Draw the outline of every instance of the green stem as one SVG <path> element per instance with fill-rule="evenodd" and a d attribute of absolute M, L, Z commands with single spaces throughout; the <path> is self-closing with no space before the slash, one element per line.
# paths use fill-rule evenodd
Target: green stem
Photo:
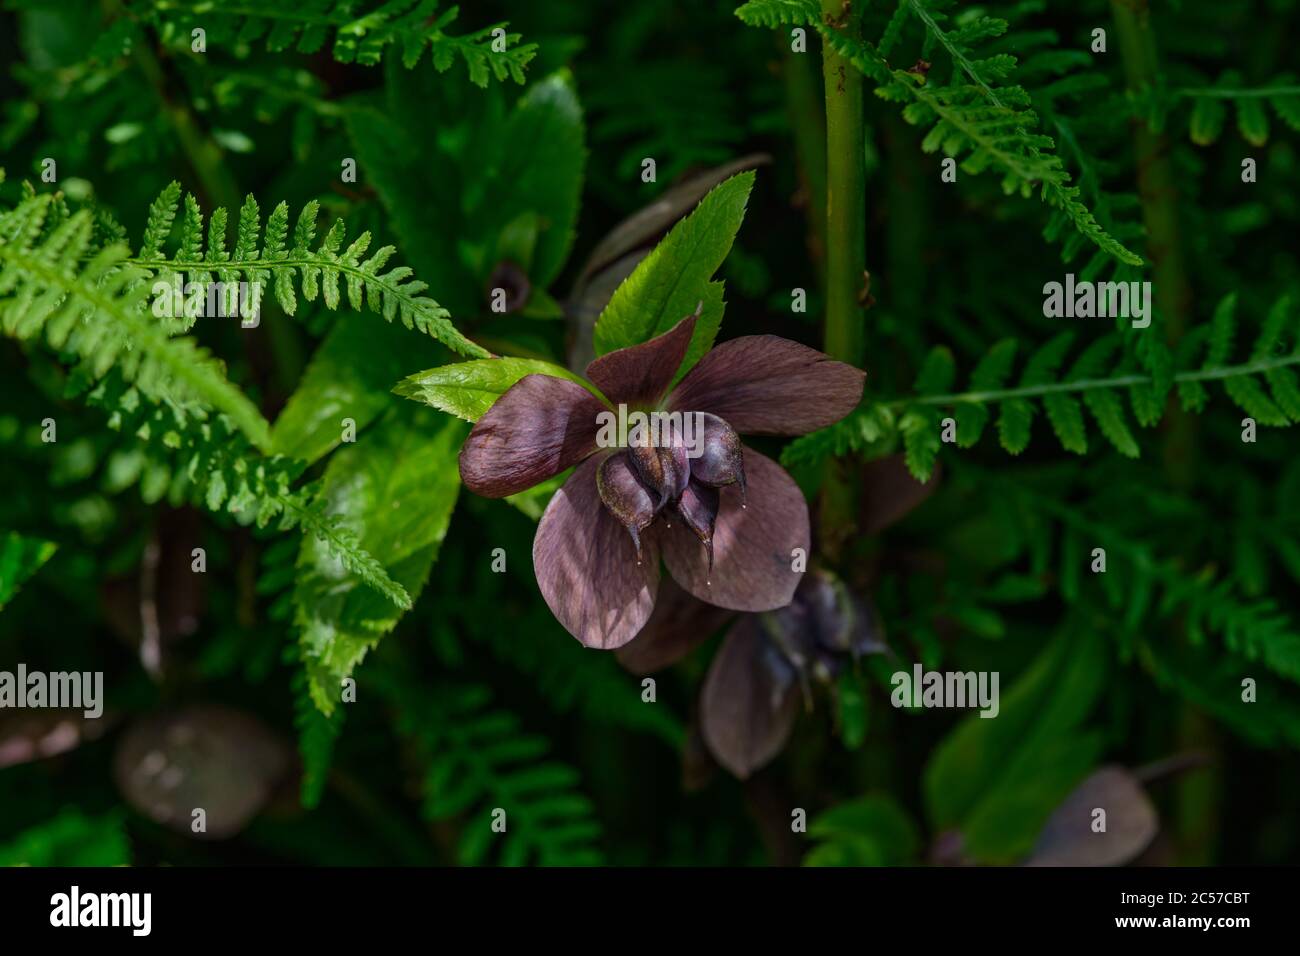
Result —
<path fill-rule="evenodd" d="M 829 356 L 860 367 L 865 353 L 864 313 L 859 297 L 864 285 L 866 256 L 865 135 L 862 73 L 823 41 L 823 75 L 826 112 L 826 303 L 824 346 Z M 826 464 L 819 511 L 820 547 L 829 561 L 836 561 L 854 529 L 854 485 L 842 464 L 832 460 Z M 860 22 L 852 0 L 821 0 L 826 21 L 840 25 L 848 38 L 860 37 Z"/>
<path fill-rule="evenodd" d="M 1165 320 L 1166 341 L 1173 346 L 1184 335 L 1191 309 L 1192 292 L 1183 259 L 1178 220 L 1178 198 L 1167 137 L 1141 117 L 1133 121 L 1138 187 L 1147 233 L 1147 251 L 1152 264 L 1152 284 L 1156 308 Z M 1152 28 L 1147 0 L 1111 0 L 1129 92 L 1140 93 L 1159 84 L 1160 76 L 1155 34 Z M 1187 864 L 1207 862 L 1216 833 L 1217 805 L 1215 794 L 1221 783 L 1221 771 L 1209 769 L 1180 783 L 1178 828 Z M 1172 394 L 1164 446 L 1164 467 L 1170 486 L 1187 492 L 1195 478 L 1196 420 L 1173 401 Z M 1185 747 L 1213 743 L 1198 738 L 1207 723 L 1190 703 L 1184 703 L 1176 746 Z M 1170 622 L 1174 640 L 1186 640 L 1186 628 L 1181 618 Z"/>
<path fill-rule="evenodd" d="M 863 287 L 866 252 L 863 75 L 828 45 L 823 43 L 823 76 L 825 87 L 827 154 L 826 196 L 827 218 L 827 288 L 824 350 L 834 358 L 860 366 L 866 345 L 863 312 L 859 297 Z M 829 18 L 845 17 L 844 35 L 852 40 L 860 37 L 860 24 L 850 0 L 822 0 L 822 12 Z"/>
<path fill-rule="evenodd" d="M 901 408 L 921 405 L 942 406 L 964 403 L 982 404 L 1061 393 L 1082 392 L 1102 388 L 1120 388 L 1153 383 L 1152 377 L 1141 374 L 1132 374 L 1104 379 L 1087 379 L 998 390 L 976 391 L 900 399 L 882 403 L 891 408 Z M 1263 359 L 1232 366 L 1222 366 L 1175 374 L 1174 383 L 1213 381 L 1266 372 L 1271 370 L 1300 365 L 1300 354 L 1279 358 Z"/>
<path fill-rule="evenodd" d="M 150 43 L 144 38 L 133 46 L 135 61 L 158 97 L 162 113 L 172 125 L 179 143 L 210 205 L 218 205 L 233 209 L 240 207 L 237 184 L 224 160 L 223 151 L 213 140 L 206 136 L 191 112 L 183 103 L 175 101 L 168 94 L 169 83 Z"/>
<path fill-rule="evenodd" d="M 186 103 L 172 99 L 168 92 L 169 83 L 148 39 L 143 38 L 133 46 L 135 61 L 157 95 L 162 113 L 169 121 L 184 154 L 210 206 L 223 206 L 233 211 L 240 207 L 238 185 L 226 162 L 223 150 L 201 127 Z M 286 395 L 291 391 L 301 372 L 304 362 L 301 346 L 293 327 L 286 323 L 272 323 L 262 334 L 267 335 L 275 361 L 275 381 Z"/>
<path fill-rule="evenodd" d="M 1166 338 L 1172 345 L 1180 339 L 1186 327 L 1191 301 L 1191 291 L 1183 261 L 1178 222 L 1178 195 L 1169 154 L 1169 142 L 1162 132 L 1152 129 L 1144 119 L 1134 122 L 1135 158 L 1139 191 L 1147 233 L 1147 246 L 1152 266 L 1153 292 L 1156 302 L 1166 321 Z M 1138 93 L 1159 83 L 1159 68 L 1154 34 L 1151 28 L 1146 0 L 1111 0 L 1128 88 L 1131 92 Z"/>
<path fill-rule="evenodd" d="M 1139 117 L 1133 124 L 1138 189 L 1147 233 L 1147 251 L 1152 267 L 1152 287 L 1156 308 L 1164 319 L 1166 342 L 1172 347 L 1182 338 L 1187 326 L 1193 296 L 1183 259 L 1178 218 L 1178 195 L 1169 155 L 1170 145 L 1166 136 Z M 1129 92 L 1140 93 L 1160 82 L 1157 50 L 1146 0 L 1111 0 Z M 1194 419 L 1175 405 L 1171 405 L 1164 446 L 1164 464 L 1172 485 L 1186 490 L 1193 481 L 1196 437 Z"/>
<path fill-rule="evenodd" d="M 1219 99 L 1269 98 L 1283 96 L 1300 96 L 1300 85 L 1283 85 L 1270 87 L 1248 88 L 1183 88 L 1172 90 L 1171 95 L 1175 97 L 1187 97 Z"/>
<path fill-rule="evenodd" d="M 888 292 L 889 310 L 894 321 L 895 334 L 913 349 L 913 354 L 925 354 L 923 313 L 926 290 L 926 250 L 928 214 L 927 188 L 922 165 L 915 160 L 920 153 L 920 136 L 897 115 L 888 117 L 882 125 L 886 150 L 889 187 L 886 226 Z"/>
<path fill-rule="evenodd" d="M 824 286 L 826 279 L 826 204 L 827 144 L 823 110 L 820 103 L 821 93 L 817 86 L 816 72 L 808 56 L 787 50 L 784 56 L 783 72 L 787 106 L 794 138 L 799 170 L 807 197 L 807 209 L 809 225 L 808 243 L 810 255 L 820 283 Z M 778 42 L 785 46 L 785 39 L 778 33 Z"/>

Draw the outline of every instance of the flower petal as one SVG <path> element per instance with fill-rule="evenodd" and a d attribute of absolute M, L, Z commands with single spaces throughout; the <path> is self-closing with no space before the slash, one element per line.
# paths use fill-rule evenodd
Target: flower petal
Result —
<path fill-rule="evenodd" d="M 595 450 L 599 413 L 609 409 L 589 391 L 575 382 L 543 374 L 528 374 L 508 389 L 476 423 L 460 452 L 460 472 L 465 486 L 482 497 L 497 498 L 521 492 L 581 461 Z"/>
<path fill-rule="evenodd" d="M 654 609 L 646 625 L 633 641 L 616 652 L 620 664 L 636 677 L 652 674 L 673 664 L 684 657 L 699 644 L 713 635 L 733 616 L 733 612 L 702 602 L 686 592 L 669 576 L 661 582 Z"/>
<path fill-rule="evenodd" d="M 749 448 L 744 448 L 744 466 L 748 488 L 746 506 L 742 507 L 741 492 L 735 484 L 720 489 L 721 501 L 713 531 L 713 569 L 709 569 L 708 552 L 691 530 L 676 522 L 658 535 L 662 541 L 666 565 L 676 581 L 701 600 L 734 610 L 763 611 L 785 606 L 790 602 L 803 573 L 792 570 L 794 548 L 802 548 L 806 557 L 809 547 L 809 520 L 806 502 L 797 485 L 778 464 Z"/>
<path fill-rule="evenodd" d="M 1091 867 L 1125 865 L 1139 856 L 1154 839 L 1159 828 L 1159 819 L 1156 809 L 1138 778 L 1132 773 L 1118 766 L 1104 766 L 1084 780 L 1049 817 L 1040 834 L 1032 856 L 1021 865 L 1031 867 L 1050 866 Z M 1108 829 L 1098 833 L 1092 828 L 1093 807 L 1106 807 Z"/>
<path fill-rule="evenodd" d="M 659 552 L 653 536 L 643 540 L 641 560 L 627 531 L 603 506 L 596 487 L 597 460 L 593 458 L 582 463 L 554 495 L 540 521 L 534 541 L 533 557 L 538 586 L 555 617 L 579 640 L 589 647 L 612 649 L 627 643 L 639 632 L 651 615 L 659 582 Z"/>
<path fill-rule="evenodd" d="M 668 389 L 684 358 L 695 327 L 698 312 L 684 318 L 664 334 L 640 344 L 611 352 L 596 359 L 587 366 L 586 375 L 614 404 L 643 405 L 656 403 Z"/>
<path fill-rule="evenodd" d="M 742 618 L 732 627 L 712 663 L 705 681 L 701 703 L 701 730 L 706 745 L 720 763 L 736 777 L 743 779 L 773 759 L 785 745 L 795 722 L 801 697 L 796 671 L 764 638 L 757 617 L 747 616 Z"/>
<path fill-rule="evenodd" d="M 854 409 L 861 399 L 866 373 L 791 340 L 769 335 L 737 337 L 711 350 L 685 377 L 667 401 L 672 410 L 709 412 L 725 419 L 734 430 L 742 434 L 799 435 L 833 424 Z"/>

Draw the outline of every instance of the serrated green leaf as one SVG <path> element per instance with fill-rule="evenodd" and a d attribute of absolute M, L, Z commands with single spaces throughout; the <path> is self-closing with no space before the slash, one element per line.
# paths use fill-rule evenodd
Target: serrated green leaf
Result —
<path fill-rule="evenodd" d="M 1289 425 L 1289 419 L 1273 402 L 1257 379 L 1250 376 L 1236 376 L 1223 380 L 1224 389 L 1234 403 L 1260 424 L 1275 427 Z"/>
<path fill-rule="evenodd" d="M 956 436 L 958 446 L 962 448 L 975 447 L 991 415 L 986 405 L 962 402 L 955 405 L 953 409 L 953 416 L 956 423 Z"/>
<path fill-rule="evenodd" d="M 22 535 L 12 531 L 0 536 L 0 610 L 12 599 L 23 583 L 33 575 L 47 562 L 57 549 L 56 543 Z"/>
<path fill-rule="evenodd" d="M 1265 374 L 1274 402 L 1293 422 L 1300 423 L 1300 377 L 1290 368 L 1271 369 Z"/>
<path fill-rule="evenodd" d="M 561 366 L 543 360 L 503 357 L 444 365 L 409 376 L 401 381 L 392 391 L 397 394 L 450 413 L 470 422 L 476 422 L 510 387 L 529 374 L 542 374 L 573 381 L 600 397 L 599 390 L 585 380 Z"/>
<path fill-rule="evenodd" d="M 941 444 L 939 415 L 930 409 L 913 408 L 905 414 L 898 425 L 904 441 L 905 461 L 909 472 L 920 482 L 928 481 L 932 473 Z"/>
<path fill-rule="evenodd" d="M 950 389 L 955 378 L 955 362 L 951 350 L 944 346 L 935 346 L 927 355 L 918 374 L 914 387 L 919 395 L 932 395 L 944 393 Z"/>
<path fill-rule="evenodd" d="M 914 862 L 921 846 L 920 837 L 914 822 L 904 809 L 891 797 L 885 794 L 871 794 L 848 802 L 837 805 L 813 818 L 808 827 L 808 836 L 820 842 L 803 860 L 804 866 L 898 866 Z"/>
<path fill-rule="evenodd" d="M 1078 730 L 1101 689 L 1106 667 L 1102 645 L 1096 634 L 1084 630 L 1056 637 L 1008 690 L 1002 691 L 997 719 L 986 719 L 971 713 L 935 750 L 923 778 L 926 801 L 935 830 L 956 829 L 963 833 L 965 851 L 982 862 L 1010 862 L 1029 851 L 1041 825 L 1077 782 L 1085 776 L 1099 752 L 1101 740 Z"/>
<path fill-rule="evenodd" d="M 1140 454 L 1139 448 L 1124 418 L 1123 405 L 1118 395 L 1113 391 L 1106 389 L 1096 389 L 1084 393 L 1083 400 L 1097 422 L 1102 433 L 1111 444 L 1123 455 L 1130 458 L 1137 458 Z"/>
<path fill-rule="evenodd" d="M 1043 397 L 1043 403 L 1054 432 L 1065 449 L 1080 455 L 1086 454 L 1087 450 L 1086 432 L 1081 405 L 1073 396 L 1063 393 L 1049 393 Z"/>
<path fill-rule="evenodd" d="M 1243 97 L 1236 101 L 1237 124 L 1243 138 L 1253 146 L 1266 146 L 1269 134 L 1269 125 L 1268 118 L 1261 99 L 1253 97 Z"/>
<path fill-rule="evenodd" d="M 414 599 L 425 584 L 447 530 L 460 488 L 457 452 L 466 432 L 465 424 L 414 404 L 399 403 L 359 442 L 347 446 L 332 457 L 324 475 L 322 494 L 328 515 L 341 523 Z M 402 611 L 354 573 L 346 572 L 317 538 L 304 538 L 298 561 L 298 575 L 294 590 L 295 622 L 312 701 L 324 714 L 331 714 L 340 698 L 341 682 L 399 620 Z"/>
<path fill-rule="evenodd" d="M 272 428 L 272 452 L 312 464 L 342 442 L 344 419 L 350 419 L 358 432 L 392 404 L 391 388 L 406 370 L 437 358 L 440 351 L 434 342 L 413 336 L 394 324 L 370 322 L 364 315 L 343 313 L 316 351 L 299 384 Z"/>
<path fill-rule="evenodd" d="M 1220 136 L 1226 116 L 1226 108 L 1221 99 L 1210 97 L 1201 97 L 1196 99 L 1189 122 L 1189 135 L 1193 142 L 1199 145 L 1210 145 Z"/>
<path fill-rule="evenodd" d="M 1028 400 L 1016 398 L 1008 400 L 1002 403 L 998 421 L 998 428 L 1000 440 L 1004 449 L 1015 456 L 1022 453 L 1029 443 L 1034 412 L 1034 407 Z"/>
<path fill-rule="evenodd" d="M 698 302 L 719 299 L 709 282 L 729 252 L 740 227 L 755 176 L 751 170 L 728 179 L 710 191 L 691 214 L 679 221 L 615 292 L 594 326 L 594 343 L 597 355 L 635 345 L 668 331 L 683 318 L 695 312 Z M 711 346 L 720 326 L 721 314 L 710 315 L 708 309 L 700 318 L 679 375 L 685 374 Z"/>

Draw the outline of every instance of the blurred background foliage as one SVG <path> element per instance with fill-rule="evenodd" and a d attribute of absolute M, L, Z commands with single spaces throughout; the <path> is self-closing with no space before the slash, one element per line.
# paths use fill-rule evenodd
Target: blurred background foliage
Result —
<path fill-rule="evenodd" d="M 700 698 L 724 625 L 657 678 L 655 702 L 613 655 L 584 650 L 553 620 L 537 591 L 528 555 L 547 489 L 504 504 L 459 494 L 455 454 L 467 426 L 390 394 L 400 378 L 453 359 L 433 338 L 348 308 L 301 300 L 292 319 L 269 301 L 258 329 L 205 321 L 192 332 L 272 423 L 270 457 L 258 453 L 220 411 L 155 402 L 113 368 L 96 385 L 64 351 L 22 336 L 0 339 L 0 668 L 104 671 L 107 714 L 0 711 L 0 862 L 36 864 L 520 864 L 1281 863 L 1300 859 L 1300 600 L 1300 463 L 1287 422 L 1300 418 L 1293 381 L 1203 386 L 1171 375 L 1295 346 L 1299 94 L 1291 45 L 1300 17 L 1290 0 L 1157 2 L 1148 21 L 1122 2 L 880 3 L 858 4 L 865 80 L 868 400 L 843 426 L 787 446 L 784 460 L 814 500 L 832 457 L 853 488 L 870 487 L 864 462 L 900 453 L 917 475 L 938 467 L 938 488 L 901 522 L 874 522 L 866 504 L 831 567 L 876 624 L 885 647 L 798 694 L 799 718 L 776 758 L 741 781 L 717 764 L 700 738 Z M 727 302 L 722 337 L 768 331 L 820 346 L 825 274 L 825 129 L 818 30 L 796 54 L 790 30 L 820 10 L 805 0 L 739 2 L 437 2 L 214 5 L 146 0 L 7 0 L 0 15 L 0 209 L 17 207 L 26 181 L 96 215 L 97 234 L 138 247 L 154 196 L 177 179 L 203 210 L 307 205 L 391 244 L 464 335 L 495 352 L 567 362 L 593 283 L 583 263 L 614 225 L 712 168 L 763 153 L 745 222 L 721 271 Z M 1064 330 L 1075 332 L 1025 383 L 1143 374 L 1165 391 L 1129 394 L 1136 429 L 1110 399 L 1084 399 L 1102 434 L 1085 439 L 1078 402 L 1034 407 L 968 403 L 955 414 L 990 425 L 979 444 L 938 445 L 939 404 L 914 401 L 955 391 L 1001 339 L 1020 341 L 1019 369 Z M 973 75 L 1033 117 L 1048 146 L 1013 135 L 1013 146 L 1060 158 L 1018 180 L 961 136 L 941 144 L 963 162 L 957 183 L 943 183 L 929 116 L 899 98 L 951 95 Z M 1156 281 L 1157 335 L 1042 315 L 1042 285 L 1065 275 Z M 924 667 L 1001 673 L 1000 717 L 890 707 L 890 673 Z M 321 542 L 339 527 L 416 600 L 404 615 Z M 1043 175 L 1072 188 L 1108 239 L 1100 241 L 1044 192 Z M 303 535 L 252 522 L 267 500 L 302 512 Z M 704 193 L 688 187 L 638 243 L 647 247 Z M 1112 807 L 1112 838 L 1095 841 L 1078 824 L 1092 806 Z M 177 772 L 167 785 L 139 769 L 157 754 Z M 207 839 L 189 832 L 189 807 L 208 807 Z M 354 675 L 357 701 L 338 707 L 335 687 Z M 490 289 L 510 289 L 508 314 L 489 309 Z M 1257 443 L 1240 441 L 1245 413 L 1262 423 Z M 356 420 L 357 443 L 340 444 L 337 420 Z M 510 821 L 500 840 L 488 824 L 499 806 Z M 1107 549 L 1106 574 L 1090 572 L 1093 548 Z M 189 571 L 194 547 L 206 549 L 207 573 Z M 790 311 L 794 288 L 808 290 L 807 312 Z M 57 420 L 57 443 L 41 442 L 44 418 Z M 57 160 L 56 184 L 40 182 L 45 158 Z M 1244 157 L 1257 161 L 1258 182 L 1242 183 Z M 1182 400 L 1160 426 L 1166 391 Z M 501 24 L 508 52 L 490 48 Z"/>

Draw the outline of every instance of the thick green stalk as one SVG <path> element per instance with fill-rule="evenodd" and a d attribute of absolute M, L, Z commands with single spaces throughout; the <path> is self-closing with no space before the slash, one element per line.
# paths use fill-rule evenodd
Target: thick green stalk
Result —
<path fill-rule="evenodd" d="M 1138 186 L 1147 234 L 1147 252 L 1152 264 L 1152 289 L 1156 307 L 1165 320 L 1166 341 L 1174 345 L 1185 333 L 1193 295 L 1183 259 L 1178 220 L 1178 198 L 1167 137 L 1140 117 L 1133 125 Z M 1217 834 L 1216 809 L 1223 783 L 1221 771 L 1208 768 L 1188 776 L 1179 783 L 1178 825 L 1185 863 L 1203 865 L 1211 861 Z M 1147 0 L 1110 0 L 1129 91 L 1137 93 L 1156 85 L 1159 79 L 1157 48 Z M 1196 437 L 1195 420 L 1178 406 L 1172 394 L 1164 446 L 1165 472 L 1172 487 L 1187 490 L 1192 485 L 1195 473 Z M 1178 742 L 1180 746 L 1213 748 L 1213 741 L 1206 737 L 1207 720 L 1191 704 L 1184 704 Z M 1182 623 L 1174 622 L 1175 632 L 1184 639 Z"/>
<path fill-rule="evenodd" d="M 860 367 L 865 353 L 864 313 L 860 298 L 864 286 L 866 213 L 864 149 L 865 142 L 862 74 L 828 45 L 823 42 L 823 74 L 826 111 L 826 301 L 824 349 L 832 357 Z M 819 516 L 821 551 L 834 562 L 854 528 L 854 490 L 844 465 L 831 460 L 824 478 Z M 824 17 L 835 22 L 849 38 L 860 36 L 860 22 L 852 0 L 821 0 Z"/>
<path fill-rule="evenodd" d="M 820 284 L 824 287 L 826 275 L 826 200 L 827 142 L 821 91 L 817 82 L 817 73 L 809 54 L 789 51 L 787 39 L 778 33 L 777 40 L 785 49 L 783 67 L 787 107 L 794 137 L 799 170 L 806 196 L 809 253 Z"/>
<path fill-rule="evenodd" d="M 1178 220 L 1178 195 L 1169 155 L 1170 143 L 1163 133 L 1153 129 L 1143 118 L 1133 124 L 1138 189 L 1147 233 L 1147 254 L 1152 266 L 1151 279 L 1155 304 L 1164 319 L 1166 341 L 1173 345 L 1181 338 L 1187 326 L 1193 296 L 1184 263 Z M 1158 55 L 1146 0 L 1112 0 L 1112 8 L 1128 90 L 1138 93 L 1156 85 L 1159 77 Z M 1167 473 L 1176 486 L 1185 488 L 1191 483 L 1195 450 L 1194 422 L 1177 407 L 1170 413 L 1164 452 Z"/>
<path fill-rule="evenodd" d="M 824 350 L 834 358 L 856 365 L 862 364 L 865 346 L 863 309 L 860 300 L 864 282 L 866 246 L 863 86 L 863 75 L 827 45 L 823 44 L 823 76 L 825 87 L 827 151 L 826 201 L 827 211 L 827 284 Z M 844 23 L 843 32 L 848 39 L 860 37 L 860 24 L 852 0 L 821 0 L 824 16 Z"/>
<path fill-rule="evenodd" d="M 239 208 L 239 192 L 234 178 L 224 158 L 224 153 L 218 144 L 204 133 L 190 109 L 184 104 L 173 99 L 169 92 L 169 84 L 161 65 L 148 41 L 143 40 L 134 45 L 135 62 L 147 79 L 157 95 L 161 112 L 170 122 L 179 144 L 205 195 L 209 206 L 218 205 L 233 210 Z"/>

